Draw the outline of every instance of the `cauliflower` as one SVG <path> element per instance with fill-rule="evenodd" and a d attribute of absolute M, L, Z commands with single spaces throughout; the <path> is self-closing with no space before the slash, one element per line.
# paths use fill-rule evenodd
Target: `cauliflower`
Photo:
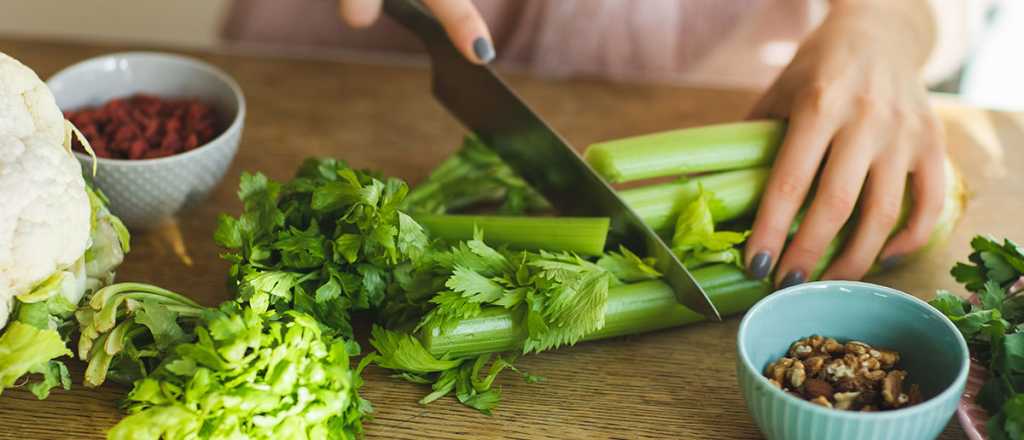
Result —
<path fill-rule="evenodd" d="M 128 233 L 122 223 L 108 211 L 103 195 L 87 185 L 78 162 L 70 152 L 71 138 L 77 131 L 65 120 L 50 91 L 32 70 L 8 55 L 0 53 L 0 358 L 0 392 L 26 374 L 42 374 L 42 380 L 28 385 L 29 389 L 42 399 L 56 385 L 70 386 L 66 366 L 55 358 L 70 354 L 65 344 L 75 325 L 73 315 L 83 297 L 113 281 L 114 272 L 128 250 Z"/>
<path fill-rule="evenodd" d="M 76 159 L 64 148 L 65 140 L 64 118 L 48 88 L 30 69 L 11 57 L 0 53 L 0 195 L 4 208 L 0 214 L 0 300 L 9 313 L 12 298 L 26 292 L 58 271 L 70 267 L 83 255 L 89 242 L 90 228 L 90 205 L 80 167 Z M 8 317 L 0 314 L 0 327 Z"/>

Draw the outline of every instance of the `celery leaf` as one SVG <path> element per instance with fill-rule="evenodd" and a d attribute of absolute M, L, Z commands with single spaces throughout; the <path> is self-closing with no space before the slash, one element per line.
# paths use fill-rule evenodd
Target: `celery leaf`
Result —
<path fill-rule="evenodd" d="M 443 371 L 454 368 L 462 364 L 463 360 L 455 360 L 439 359 L 430 354 L 414 336 L 389 330 L 375 325 L 371 331 L 371 345 L 376 349 L 379 356 L 376 362 L 382 367 L 392 369 L 406 371 L 419 374 Z"/>
<path fill-rule="evenodd" d="M 701 187 L 697 196 L 684 207 L 676 222 L 676 226 L 672 239 L 672 249 L 688 268 L 693 268 L 712 263 L 731 263 L 741 267 L 742 263 L 740 252 L 735 247 L 745 241 L 750 231 L 739 232 L 733 231 L 716 231 L 714 219 L 712 213 L 712 206 L 717 203 L 713 197 Z"/>

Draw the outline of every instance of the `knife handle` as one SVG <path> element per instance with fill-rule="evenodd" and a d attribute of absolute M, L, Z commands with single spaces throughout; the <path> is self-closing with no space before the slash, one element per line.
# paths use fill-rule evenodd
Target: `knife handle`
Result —
<path fill-rule="evenodd" d="M 449 41 L 446 32 L 438 21 L 420 1 L 414 0 L 383 0 L 383 11 L 397 22 L 415 34 L 424 44 L 432 57 L 439 55 L 438 51 L 444 50 L 446 55 L 454 51 L 457 52 L 454 47 Z"/>

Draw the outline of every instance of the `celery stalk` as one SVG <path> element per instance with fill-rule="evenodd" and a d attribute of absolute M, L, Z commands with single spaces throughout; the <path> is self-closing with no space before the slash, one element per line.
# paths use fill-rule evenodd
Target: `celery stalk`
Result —
<path fill-rule="evenodd" d="M 773 161 L 785 129 L 785 123 L 775 120 L 762 120 L 696 127 L 644 135 L 592 144 L 586 151 L 585 158 L 605 179 L 612 183 L 625 182 L 657 177 L 738 169 L 768 165 Z"/>
<path fill-rule="evenodd" d="M 679 304 L 673 291 L 668 285 L 660 281 L 650 281 L 619 286 L 609 290 L 604 327 L 583 339 L 594 340 L 645 332 L 704 321 L 703 316 Z M 456 327 L 442 334 L 438 328 L 424 328 L 419 336 L 423 345 L 435 356 L 447 355 L 452 358 L 518 349 L 527 335 L 520 316 L 515 312 L 495 307 L 486 309 L 481 315 L 463 321 Z M 720 264 L 693 270 L 693 275 L 703 287 L 718 310 L 724 315 L 733 315 L 746 310 L 772 290 L 766 282 L 747 279 L 744 273 L 732 265 Z"/>
<path fill-rule="evenodd" d="M 479 227 L 488 243 L 503 245 L 518 249 L 560 251 L 567 251 L 585 255 L 600 255 L 604 250 L 608 233 L 610 220 L 605 217 L 530 217 L 508 216 L 447 215 L 423 214 L 414 216 L 415 220 L 428 230 L 432 236 L 448 240 L 468 240 L 473 238 L 474 230 Z"/>
<path fill-rule="evenodd" d="M 669 286 L 659 281 L 650 281 L 620 286 L 609 291 L 608 306 L 605 317 L 605 326 L 596 332 L 586 336 L 583 340 L 594 340 L 641 333 L 704 321 L 704 316 L 692 311 L 678 303 L 676 296 Z M 694 270 L 693 274 L 723 316 L 738 314 L 746 310 L 772 290 L 766 281 L 749 280 L 744 273 L 733 265 L 717 264 Z"/>
<path fill-rule="evenodd" d="M 767 167 L 756 168 L 710 174 L 682 181 L 659 184 L 619 191 L 620 197 L 640 216 L 642 220 L 658 232 L 669 233 L 675 222 L 681 209 L 697 197 L 701 186 L 721 203 L 714 208 L 712 213 L 716 223 L 729 221 L 753 213 L 757 206 L 770 171 Z"/>

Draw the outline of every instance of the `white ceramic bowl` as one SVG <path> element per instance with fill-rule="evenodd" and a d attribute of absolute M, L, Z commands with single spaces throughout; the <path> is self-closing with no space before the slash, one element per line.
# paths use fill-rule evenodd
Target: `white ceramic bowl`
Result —
<path fill-rule="evenodd" d="M 236 82 L 222 71 L 206 63 L 180 55 L 149 52 L 131 52 L 104 55 L 83 61 L 66 68 L 52 76 L 47 83 L 62 111 L 101 105 L 112 99 L 142 93 L 166 97 L 197 98 L 212 106 L 227 123 L 225 131 L 209 142 L 189 151 L 165 158 L 132 160 L 99 158 L 95 183 L 110 199 L 112 211 L 134 230 L 154 227 L 183 210 L 202 202 L 222 179 L 238 149 L 246 112 L 244 95 Z M 93 160 L 87 155 L 76 153 L 85 171 L 91 170 Z"/>

